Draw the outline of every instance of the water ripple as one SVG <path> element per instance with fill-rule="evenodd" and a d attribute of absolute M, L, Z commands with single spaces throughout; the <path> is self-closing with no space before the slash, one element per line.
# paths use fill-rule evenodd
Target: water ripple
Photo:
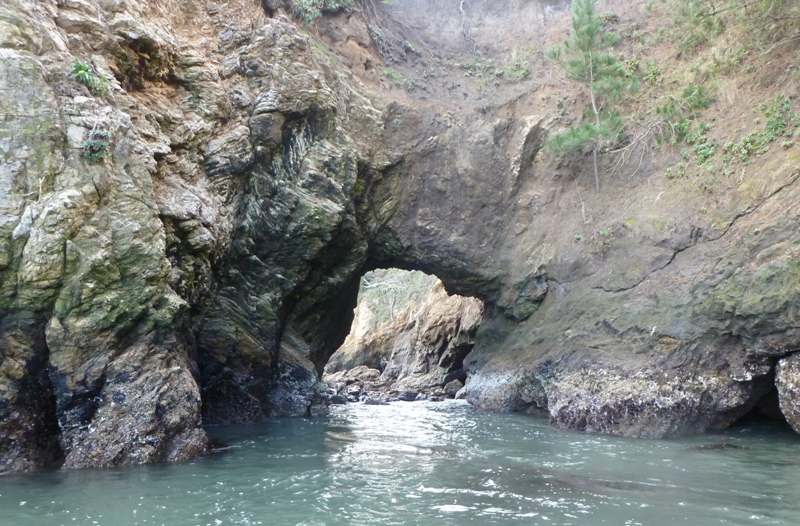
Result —
<path fill-rule="evenodd" d="M 311 419 L 277 419 L 258 426 L 233 426 L 208 429 L 215 440 L 226 444 L 219 453 L 193 463 L 112 470 L 88 470 L 0 478 L 0 526 L 94 525 L 294 525 L 298 526 L 492 524 L 590 526 L 606 524 L 655 526 L 681 524 L 800 525 L 800 438 L 789 431 L 762 426 L 679 440 L 645 441 L 556 431 L 541 418 L 481 413 L 460 402 L 436 403 L 415 402 L 376 406 L 352 405 L 337 407 L 331 417 Z"/>

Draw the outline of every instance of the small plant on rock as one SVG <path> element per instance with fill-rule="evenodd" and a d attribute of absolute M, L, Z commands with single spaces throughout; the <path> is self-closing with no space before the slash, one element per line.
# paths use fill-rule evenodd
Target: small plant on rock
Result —
<path fill-rule="evenodd" d="M 292 0 L 294 13 L 306 24 L 311 24 L 318 18 L 322 16 L 322 11 L 336 11 L 350 7 L 354 4 L 352 0 Z"/>
<path fill-rule="evenodd" d="M 514 82 L 526 79 L 530 76 L 529 64 L 531 53 L 530 51 L 524 51 L 513 53 L 507 57 L 501 67 L 496 68 L 494 73 L 497 78 L 502 77 L 509 81 Z"/>
<path fill-rule="evenodd" d="M 89 138 L 84 142 L 83 153 L 84 158 L 88 164 L 95 164 L 103 161 L 107 152 L 109 151 L 110 145 L 109 139 L 110 137 L 108 132 L 104 130 L 92 130 L 89 135 Z"/>
<path fill-rule="evenodd" d="M 405 84 L 405 78 L 399 73 L 391 67 L 386 67 L 383 71 L 384 75 L 385 75 L 392 81 L 401 84 Z"/>
<path fill-rule="evenodd" d="M 69 76 L 87 87 L 94 96 L 102 97 L 106 92 L 108 88 L 108 79 L 105 75 L 98 73 L 87 63 L 76 59 L 73 62 Z"/>
<path fill-rule="evenodd" d="M 591 240 L 594 245 L 595 249 L 595 253 L 600 254 L 604 256 L 605 254 L 611 246 L 612 234 L 611 230 L 597 230 L 595 234 L 591 238 Z"/>
<path fill-rule="evenodd" d="M 644 76 L 644 81 L 647 86 L 651 87 L 660 85 L 662 81 L 663 75 L 660 69 L 657 65 L 653 64 L 648 64 L 647 70 Z"/>

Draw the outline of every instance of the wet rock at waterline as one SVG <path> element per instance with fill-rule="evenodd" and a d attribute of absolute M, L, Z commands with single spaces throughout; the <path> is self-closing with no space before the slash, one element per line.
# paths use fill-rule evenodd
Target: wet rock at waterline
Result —
<path fill-rule="evenodd" d="M 786 358 L 780 360 L 777 369 L 775 383 L 778 389 L 780 409 L 787 421 L 796 432 L 800 433 L 800 354 L 794 354 Z"/>
<path fill-rule="evenodd" d="M 324 375 L 323 380 L 328 387 L 328 393 L 331 398 L 332 403 L 336 399 L 335 403 L 346 402 L 356 402 L 362 400 L 362 396 L 368 398 L 368 393 L 381 391 L 385 386 L 380 380 L 380 371 L 376 369 L 372 369 L 364 365 L 345 371 Z"/>
<path fill-rule="evenodd" d="M 448 56 L 441 65 L 473 62 L 476 49 L 499 62 L 523 40 L 541 50 L 562 39 L 568 12 L 533 2 L 492 2 L 478 25 L 466 25 L 457 5 L 423 0 L 328 15 L 308 30 L 290 20 L 285 3 L 252 1 L 70 2 L 6 0 L 0 14 L 0 473 L 52 466 L 87 467 L 187 459 L 207 449 L 202 423 L 255 422 L 271 416 L 319 414 L 327 397 L 318 375 L 347 335 L 362 276 L 381 267 L 420 269 L 440 277 L 447 292 L 478 298 L 486 309 L 464 305 L 457 315 L 396 317 L 402 338 L 390 340 L 388 362 L 363 361 L 404 399 L 466 380 L 466 399 L 487 410 L 547 412 L 560 427 L 634 436 L 661 436 L 724 427 L 761 403 L 777 382 L 781 411 L 797 430 L 795 359 L 800 302 L 799 177 L 795 145 L 771 148 L 721 187 L 662 178 L 675 152 L 649 149 L 631 170 L 607 171 L 601 193 L 593 192 L 581 160 L 545 162 L 540 151 L 549 134 L 583 111 L 566 112 L 542 53 L 527 57 L 529 74 L 512 83 L 498 77 L 489 91 L 485 79 L 459 68 L 414 78 L 434 65 L 407 48 L 406 28 L 415 27 L 414 41 Z M 713 104 L 718 144 L 739 139 L 725 132 L 753 125 L 750 111 L 732 112 Z M 796 80 L 777 65 L 768 87 L 758 84 L 760 97 L 796 92 Z M 414 90 L 385 73 L 389 63 L 407 76 Z M 639 17 L 638 5 L 611 2 L 624 16 Z M 78 64 L 94 79 L 82 83 L 69 75 Z"/>
<path fill-rule="evenodd" d="M 464 388 L 464 384 L 458 379 L 454 379 L 446 384 L 443 388 L 444 391 L 447 396 L 452 398 L 456 398 L 459 392 Z"/>

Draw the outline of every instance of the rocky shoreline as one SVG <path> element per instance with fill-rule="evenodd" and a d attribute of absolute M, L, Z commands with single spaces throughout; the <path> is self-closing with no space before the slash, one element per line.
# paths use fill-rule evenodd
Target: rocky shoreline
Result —
<path fill-rule="evenodd" d="M 393 383 L 386 383 L 381 381 L 381 374 L 379 370 L 361 366 L 350 370 L 326 376 L 324 380 L 327 386 L 327 393 L 330 404 L 335 405 L 350 403 L 364 403 L 370 405 L 382 404 L 400 401 L 408 402 L 419 401 L 429 401 L 436 402 L 448 399 L 461 399 L 465 397 L 464 385 L 459 379 L 452 380 L 443 386 L 435 386 L 415 388 L 397 386 Z"/>

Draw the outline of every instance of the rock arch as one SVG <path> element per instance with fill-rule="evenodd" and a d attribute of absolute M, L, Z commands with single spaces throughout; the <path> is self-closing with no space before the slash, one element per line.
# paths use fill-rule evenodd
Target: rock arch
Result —
<path fill-rule="evenodd" d="M 547 165 L 537 155 L 552 121 L 545 91 L 510 88 L 494 101 L 463 102 L 457 90 L 440 98 L 416 101 L 362 86 L 341 72 L 341 65 L 285 17 L 267 18 L 256 1 L 229 2 L 210 12 L 189 0 L 165 12 L 134 2 L 112 8 L 93 1 L 30 9 L 26 0 L 10 0 L 7 18 L 17 30 L 0 34 L 1 151 L 0 204 L 0 471 L 33 469 L 64 455 L 68 468 L 186 459 L 205 450 L 201 422 L 253 421 L 273 414 L 306 413 L 317 395 L 317 372 L 346 334 L 360 274 L 379 265 L 422 270 L 439 276 L 450 291 L 479 297 L 487 303 L 487 315 L 468 363 L 473 375 L 469 400 L 489 409 L 547 412 L 559 426 L 635 436 L 662 436 L 725 426 L 750 409 L 769 388 L 776 363 L 782 408 L 797 429 L 798 275 L 798 172 L 778 155 L 765 157 L 754 180 L 739 185 L 708 214 L 697 214 L 705 196 L 674 192 L 652 166 L 641 178 L 609 177 L 602 194 L 580 193 L 579 166 Z M 74 59 L 96 55 L 94 67 L 110 76 L 126 73 L 118 48 L 131 41 L 147 42 L 148 54 L 161 60 L 129 93 L 113 79 L 107 96 L 96 98 L 64 73 Z M 85 164 L 81 152 L 89 132 L 99 126 L 110 134 L 109 156 L 101 164 Z M 369 42 L 366 27 L 355 22 L 354 39 Z"/>

